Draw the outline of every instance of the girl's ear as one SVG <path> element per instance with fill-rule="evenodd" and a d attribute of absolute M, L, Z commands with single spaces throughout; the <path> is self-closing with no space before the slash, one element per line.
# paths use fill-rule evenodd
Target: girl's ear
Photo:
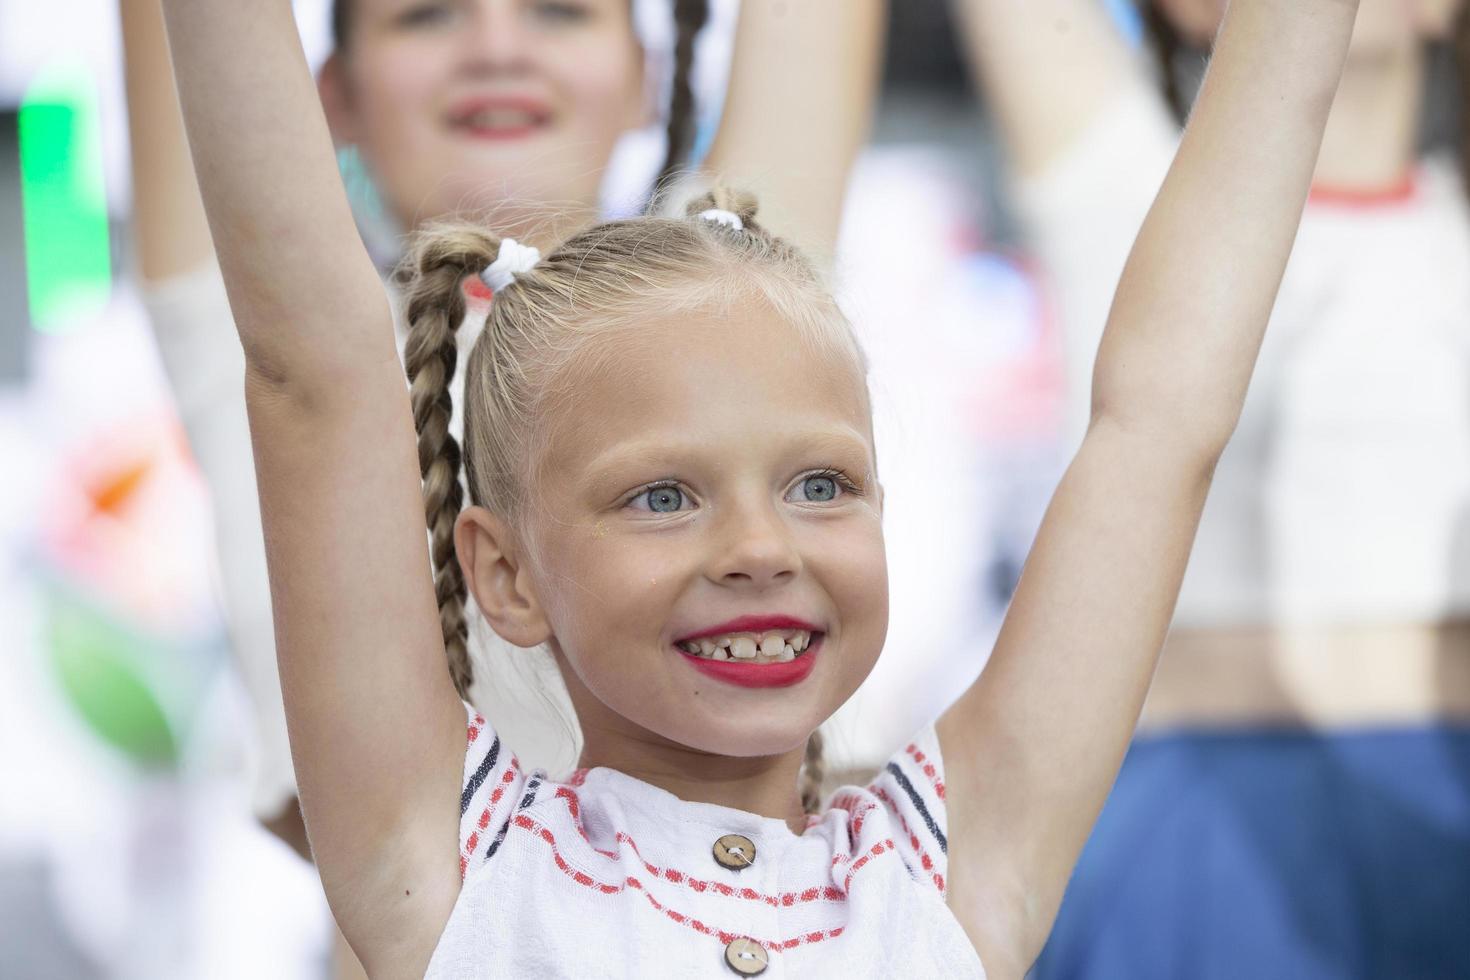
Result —
<path fill-rule="evenodd" d="M 535 647 L 550 639 L 552 632 L 535 592 L 528 570 L 521 560 L 516 540 L 505 522 L 485 508 L 474 505 L 462 511 L 456 521 L 454 534 L 456 553 L 466 583 L 487 621 L 499 636 L 514 645 L 523 648 Z"/>
<path fill-rule="evenodd" d="M 1224 17 L 1225 0 L 1153 0 L 1156 6 L 1164 13 L 1184 42 L 1195 48 L 1209 48 Z"/>
<path fill-rule="evenodd" d="M 317 89 L 333 139 L 339 145 L 356 144 L 356 119 L 350 94 L 350 86 L 340 50 L 330 55 L 319 70 L 317 77 Z"/>

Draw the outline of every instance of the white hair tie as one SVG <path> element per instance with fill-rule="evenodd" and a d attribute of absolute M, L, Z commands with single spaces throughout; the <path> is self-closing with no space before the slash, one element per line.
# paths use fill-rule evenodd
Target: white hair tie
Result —
<path fill-rule="evenodd" d="M 533 246 L 522 245 L 510 237 L 501 241 L 497 258 L 485 269 L 480 273 L 480 280 L 493 292 L 499 292 L 515 281 L 516 275 L 529 271 L 535 267 L 541 258 L 539 250 Z"/>
<path fill-rule="evenodd" d="M 725 225 L 738 231 L 744 230 L 744 223 L 738 215 L 727 210 L 715 208 L 703 211 L 698 215 L 702 219 L 712 221 Z"/>

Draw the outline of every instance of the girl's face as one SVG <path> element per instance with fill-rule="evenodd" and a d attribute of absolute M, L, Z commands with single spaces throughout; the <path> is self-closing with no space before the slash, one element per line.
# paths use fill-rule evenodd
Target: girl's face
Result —
<path fill-rule="evenodd" d="M 1464 0 L 1361 0 L 1351 47 L 1351 55 L 1369 55 L 1394 49 L 1422 40 L 1448 37 Z M 1219 27 L 1226 5 L 1225 0 L 1155 0 L 1182 36 L 1197 47 L 1207 45 Z"/>
<path fill-rule="evenodd" d="M 863 380 L 852 360 L 808 351 L 788 323 L 757 301 L 726 315 L 654 318 L 568 386 L 576 401 L 553 412 L 551 437 L 527 519 L 536 593 L 553 633 L 552 643 L 589 743 L 612 737 L 730 756 L 768 756 L 793 751 L 852 694 L 876 662 L 887 627 L 887 579 L 869 405 Z M 771 636 L 800 640 L 799 632 L 810 632 L 810 646 L 785 663 L 693 656 L 681 643 L 730 637 L 731 647 Z"/>
<path fill-rule="evenodd" d="M 342 0 L 351 4 L 344 47 L 323 68 L 319 86 L 336 139 L 359 147 L 389 208 L 406 227 L 459 209 L 488 207 L 504 201 L 533 204 L 596 206 L 601 177 L 620 134 L 646 119 L 642 53 L 632 28 L 629 0 Z"/>

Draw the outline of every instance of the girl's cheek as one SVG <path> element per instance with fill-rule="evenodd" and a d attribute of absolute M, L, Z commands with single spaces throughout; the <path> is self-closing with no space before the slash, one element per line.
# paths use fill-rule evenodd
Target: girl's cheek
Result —
<path fill-rule="evenodd" d="M 410 110 L 427 118 L 434 110 L 429 100 L 435 83 L 434 76 L 423 67 L 434 62 L 434 55 L 424 54 L 415 56 L 412 52 L 401 52 L 384 66 L 383 72 L 378 81 L 380 96 L 385 103 L 392 105 L 400 111 Z"/>
<path fill-rule="evenodd" d="M 619 131 L 639 120 L 628 118 L 638 111 L 642 103 L 641 65 L 610 57 L 604 48 L 580 51 L 562 64 L 561 77 L 568 79 L 568 89 L 586 124 L 606 127 Z"/>

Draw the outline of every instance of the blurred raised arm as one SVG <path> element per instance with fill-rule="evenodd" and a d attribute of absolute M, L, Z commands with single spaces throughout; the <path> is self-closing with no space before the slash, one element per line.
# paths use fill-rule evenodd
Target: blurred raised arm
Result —
<path fill-rule="evenodd" d="M 732 185 L 755 192 L 760 198 L 762 223 L 825 261 L 835 248 L 849 172 L 868 135 L 880 70 L 886 0 L 745 0 L 741 4 L 731 76 L 719 130 L 703 167 Z"/>
<path fill-rule="evenodd" d="M 1147 86 L 1146 75 L 1110 20 L 1100 0 L 953 0 L 965 51 L 999 123 L 1016 172 L 1024 176 L 1042 171 L 1066 150 L 1125 86 Z"/>
<path fill-rule="evenodd" d="M 279 666 L 303 814 L 328 899 L 343 932 L 372 975 L 422 973 L 458 893 L 457 800 L 465 746 L 465 715 L 449 678 L 430 571 L 415 436 L 384 286 L 359 239 L 338 174 L 323 112 L 303 55 L 289 0 L 164 0 L 169 40 L 195 170 L 246 358 L 246 391 L 270 573 Z"/>
<path fill-rule="evenodd" d="M 311 858 L 297 807 L 275 652 L 263 539 L 243 387 L 243 356 L 220 278 L 184 132 L 159 0 L 118 0 L 123 39 L 134 201 L 132 227 L 137 258 L 134 268 L 152 331 L 193 456 L 210 490 L 219 560 L 220 596 L 228 623 L 231 653 L 254 708 L 261 760 L 251 803 L 257 815 L 307 859 Z"/>
<path fill-rule="evenodd" d="M 1048 509 L 993 655 L 983 674 L 939 722 L 951 806 L 950 901 L 995 977 L 1019 977 L 1039 952 L 1054 919 L 1068 876 L 1122 762 L 1168 625 L 1215 462 L 1233 430 L 1298 224 L 1354 19 L 1357 0 L 1232 0 L 1205 85 L 1180 150 L 1130 256 L 1108 322 L 1095 368 L 1091 426 Z"/>
<path fill-rule="evenodd" d="M 154 283 L 196 270 L 212 257 L 213 248 L 194 176 L 173 81 L 162 13 L 158 0 L 120 0 L 120 16 L 123 39 L 133 185 L 133 223 L 142 279 Z"/>

